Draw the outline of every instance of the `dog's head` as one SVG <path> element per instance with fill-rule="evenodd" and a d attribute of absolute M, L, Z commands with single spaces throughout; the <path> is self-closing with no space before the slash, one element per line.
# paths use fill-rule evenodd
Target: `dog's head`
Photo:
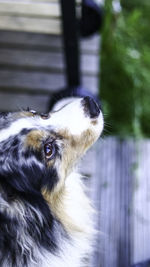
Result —
<path fill-rule="evenodd" d="M 74 165 L 77 161 L 93 143 L 97 140 L 101 133 L 103 128 L 103 116 L 97 104 L 90 97 L 86 97 L 82 99 L 77 99 L 58 110 L 47 115 L 40 115 L 32 111 L 10 113 L 0 116 L 0 185 L 5 186 L 11 191 L 11 188 L 17 193 L 25 194 L 33 192 L 38 192 L 45 188 L 52 190 L 59 190 L 65 182 L 65 178 L 69 175 Z"/>

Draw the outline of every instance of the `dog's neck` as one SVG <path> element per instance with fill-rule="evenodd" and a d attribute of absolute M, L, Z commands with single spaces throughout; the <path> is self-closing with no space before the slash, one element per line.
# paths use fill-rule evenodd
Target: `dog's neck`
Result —
<path fill-rule="evenodd" d="M 84 192 L 83 187 L 83 183 L 82 183 L 80 175 L 75 172 L 72 172 L 66 179 L 64 186 L 61 191 L 57 194 L 49 194 L 48 190 L 43 191 L 43 195 L 49 205 L 50 208 L 55 217 L 62 223 L 67 232 L 68 232 L 72 235 L 79 234 L 83 235 L 87 235 L 92 232 L 91 231 L 92 227 L 91 221 L 91 217 L 92 209 L 89 203 L 89 201 Z"/>

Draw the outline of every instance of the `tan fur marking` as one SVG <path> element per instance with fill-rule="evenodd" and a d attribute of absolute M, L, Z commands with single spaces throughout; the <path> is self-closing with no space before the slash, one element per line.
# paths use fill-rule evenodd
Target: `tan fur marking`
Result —
<path fill-rule="evenodd" d="M 66 130 L 64 131 L 58 132 L 60 137 L 63 141 L 62 157 L 59 163 L 57 159 L 55 167 L 57 170 L 58 174 L 60 178 L 59 181 L 55 187 L 53 193 L 57 195 L 63 187 L 64 186 L 66 177 L 71 173 L 75 165 L 81 156 L 83 156 L 89 147 L 95 142 L 96 138 L 96 137 L 91 130 L 88 130 L 84 132 L 81 136 L 74 136 L 70 135 Z M 50 167 L 54 164 L 54 161 L 50 161 L 47 166 Z"/>
<path fill-rule="evenodd" d="M 67 197 L 68 199 L 68 194 L 64 186 L 57 194 L 50 192 L 47 189 L 43 190 L 42 194 L 44 198 L 47 202 L 51 210 L 58 220 L 62 223 L 64 227 L 67 231 L 68 232 L 72 234 L 75 233 L 83 233 L 85 229 L 74 223 L 73 219 L 70 217 L 65 209 L 65 204 Z"/>
<path fill-rule="evenodd" d="M 95 126 L 96 124 L 97 126 L 98 122 L 97 120 L 93 120 L 92 122 L 91 120 L 91 124 Z"/>
<path fill-rule="evenodd" d="M 33 130 L 27 135 L 26 140 L 25 146 L 26 144 L 26 146 L 31 147 L 38 150 L 41 148 L 41 144 L 43 139 L 44 136 L 45 138 L 45 133 L 46 132 L 37 130 Z"/>
<path fill-rule="evenodd" d="M 23 111 L 15 113 L 15 117 L 18 118 L 32 117 L 33 117 L 37 115 L 33 113 L 28 111 Z"/>
<path fill-rule="evenodd" d="M 94 142 L 96 138 L 96 137 L 91 130 L 88 130 L 84 132 L 83 133 L 80 137 L 76 136 L 75 137 L 71 136 L 70 135 L 65 133 L 65 136 L 63 133 L 63 137 L 67 140 L 67 144 L 64 149 L 63 154 L 61 166 L 61 168 L 64 172 L 65 170 L 65 175 L 68 175 L 67 171 L 74 166 L 74 165 L 79 158 L 84 155 L 84 154 L 87 150 Z"/>

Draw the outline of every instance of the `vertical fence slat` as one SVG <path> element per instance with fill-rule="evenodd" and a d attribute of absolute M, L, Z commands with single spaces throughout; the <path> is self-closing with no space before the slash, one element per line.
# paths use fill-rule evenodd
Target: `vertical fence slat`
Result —
<path fill-rule="evenodd" d="M 133 263 L 144 261 L 148 259 L 150 259 L 150 174 L 149 170 L 150 162 L 150 141 L 148 140 L 142 140 L 144 141 L 140 141 L 136 144 L 137 152 L 137 163 L 134 180 L 133 209 L 133 260 L 132 258 Z"/>
<path fill-rule="evenodd" d="M 98 216 L 97 227 L 100 231 L 97 238 L 97 242 L 94 253 L 94 259 L 92 267 L 126 267 L 130 265 L 131 255 L 131 216 L 132 194 L 132 166 L 134 162 L 135 154 L 134 145 L 134 141 L 123 141 L 123 142 L 116 138 L 106 138 L 106 140 L 100 140 L 96 148 L 96 152 L 97 154 L 96 159 L 95 180 L 93 184 L 95 194 L 94 199 L 95 205 L 98 210 Z"/>

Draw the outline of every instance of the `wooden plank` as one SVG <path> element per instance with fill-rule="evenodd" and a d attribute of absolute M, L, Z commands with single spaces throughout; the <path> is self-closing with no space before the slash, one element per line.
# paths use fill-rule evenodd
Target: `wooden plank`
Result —
<path fill-rule="evenodd" d="M 59 0 L 0 0 L 1 1 L 11 1 L 15 2 L 13 1 L 18 2 L 22 2 L 25 3 L 23 2 L 34 3 L 43 2 L 44 3 L 48 2 L 49 3 L 50 2 L 59 3 Z M 76 0 L 76 3 L 81 3 L 81 0 Z M 97 0 L 100 1 L 102 0 Z"/>
<path fill-rule="evenodd" d="M 8 1 L 13 1 L 25 3 L 24 2 L 32 3 L 43 2 L 47 3 L 48 1 L 48 3 L 51 2 L 57 3 L 60 1 L 58 0 L 5 0 Z"/>
<path fill-rule="evenodd" d="M 86 75 L 93 75 L 97 76 L 99 72 L 99 57 L 96 55 L 82 54 L 81 57 L 81 72 Z"/>
<path fill-rule="evenodd" d="M 25 49 L 29 49 L 48 50 L 54 49 L 57 50 L 62 50 L 63 46 L 62 42 L 62 38 L 59 36 L 54 35 L 50 35 L 21 32 L 4 31 L 0 31 L 0 47 L 8 48 L 7 47 L 22 49 L 25 48 Z M 95 53 L 98 57 L 99 53 L 100 39 L 98 35 L 93 36 L 85 39 L 81 39 L 80 42 L 81 49 L 82 53 L 91 54 Z"/>
<path fill-rule="evenodd" d="M 81 46 L 82 50 L 86 52 L 87 53 L 93 52 L 99 56 L 100 46 L 100 35 L 96 34 L 93 35 L 87 38 L 81 40 Z"/>
<path fill-rule="evenodd" d="M 149 170 L 150 162 L 150 140 L 141 140 L 136 142 L 137 156 L 137 163 L 134 171 L 135 175 L 134 179 L 133 210 L 133 262 L 131 263 L 136 263 L 146 261 L 144 260 L 150 259 L 150 244 L 149 246 L 150 238 L 150 174 Z"/>
<path fill-rule="evenodd" d="M 31 71 L 12 70 L 14 69 L 10 70 L 0 70 L 0 91 L 10 91 L 34 93 L 35 92 L 46 94 L 48 93 L 52 93 L 65 87 L 66 83 L 64 74 L 58 73 L 41 72 L 35 71 L 29 72 Z M 97 77 L 89 76 L 83 76 L 82 79 L 82 83 L 85 88 L 90 90 L 93 93 L 97 91 L 97 87 L 98 79 Z"/>
<path fill-rule="evenodd" d="M 56 18 L 60 17 L 61 13 L 60 11 L 60 7 L 59 3 L 55 2 L 56 3 L 49 1 L 51 2 L 44 3 L 46 2 L 37 2 L 35 3 L 27 1 L 19 2 L 21 1 L 3 1 L 1 0 L 0 3 L 0 16 L 3 15 L 23 16 L 25 17 L 30 16 L 35 17 L 33 16 L 40 17 L 49 17 L 47 18 L 56 17 Z"/>
<path fill-rule="evenodd" d="M 3 70 L 0 70 L 0 85 L 1 91 L 4 90 L 12 90 L 20 92 L 26 92 L 31 93 L 36 92 L 40 93 L 40 92 L 44 94 L 50 92 L 48 93 L 53 92 L 65 86 L 65 78 L 63 74 L 49 73 L 45 73 L 34 71 L 36 72 L 24 71 Z"/>
<path fill-rule="evenodd" d="M 30 3 L 42 3 L 40 2 L 45 3 L 50 3 L 48 2 L 57 3 L 59 2 L 59 0 L 0 0 L 1 1 L 7 1 L 11 2 L 9 1 L 14 2 L 15 1 L 16 3 L 20 2 L 23 3 L 27 3 L 25 2 Z"/>
<path fill-rule="evenodd" d="M 9 31 L 1 30 L 0 33 L 0 47 L 4 48 L 19 49 L 30 49 L 41 51 L 39 50 L 46 51 L 52 51 L 50 50 L 62 51 L 62 40 L 61 36 L 57 35 L 47 34 L 31 33 L 23 32 Z"/>
<path fill-rule="evenodd" d="M 97 95 L 98 91 L 99 84 L 99 80 L 98 76 L 94 76 L 82 75 L 81 79 L 81 83 L 83 87 L 86 87 L 84 88 L 92 93 Z"/>
<path fill-rule="evenodd" d="M 55 69 L 61 72 L 62 71 L 64 70 L 63 54 L 61 52 L 57 51 L 58 52 L 50 51 L 39 51 L 33 50 L 35 51 L 29 50 L 17 49 L 11 50 L 13 49 L 6 49 L 0 48 L 0 65 L 2 66 L 15 67 L 21 68 L 40 69 L 46 69 L 48 70 Z"/>
<path fill-rule="evenodd" d="M 24 50 L 1 49 L 0 50 L 0 66 L 9 66 L 13 67 L 17 66 L 19 68 L 37 69 L 37 70 L 42 68 L 48 71 L 53 70 L 60 71 L 60 72 L 64 71 L 65 66 L 64 63 L 64 59 L 62 53 L 58 52 L 47 52 Z M 95 55 L 89 55 L 82 54 L 81 57 L 81 72 L 87 75 L 97 75 L 99 67 L 99 58 Z"/>
<path fill-rule="evenodd" d="M 49 3 L 50 2 L 59 3 L 59 0 L 14 0 L 17 2 L 26 2 L 33 3 L 37 2 L 35 3 L 40 2 L 48 2 Z M 81 3 L 81 0 L 76 0 L 76 3 Z M 15 1 L 13 0 L 5 0 L 8 1 Z M 97 0 L 100 1 L 102 0 Z"/>
<path fill-rule="evenodd" d="M 49 100 L 50 100 L 50 96 L 48 95 L 38 94 L 34 95 L 10 93 L 4 93 L 0 92 L 0 111 L 14 111 L 22 109 L 27 109 L 28 107 L 38 111 L 41 112 L 47 112 Z"/>
<path fill-rule="evenodd" d="M 29 17 L 9 16 L 1 15 L 0 18 L 0 29 L 19 31 L 30 32 L 35 32 L 49 34 L 60 34 L 61 32 L 61 24 L 60 20 L 56 19 L 44 18 L 37 18 Z"/>
<path fill-rule="evenodd" d="M 97 228 L 100 232 L 97 239 L 97 243 L 95 247 L 95 252 L 93 258 L 93 266 L 108 267 L 108 266 L 115 267 L 125 267 L 130 266 L 131 260 L 131 228 L 130 228 L 132 219 L 129 211 L 132 203 L 132 177 L 131 172 L 133 161 L 131 160 L 135 157 L 134 144 L 132 141 L 126 142 L 127 141 L 121 142 L 120 140 L 113 138 L 108 138 L 105 140 L 101 140 L 97 143 L 96 150 L 97 148 L 96 176 L 95 182 L 92 187 L 93 189 L 93 195 L 94 201 L 99 213 Z"/>

